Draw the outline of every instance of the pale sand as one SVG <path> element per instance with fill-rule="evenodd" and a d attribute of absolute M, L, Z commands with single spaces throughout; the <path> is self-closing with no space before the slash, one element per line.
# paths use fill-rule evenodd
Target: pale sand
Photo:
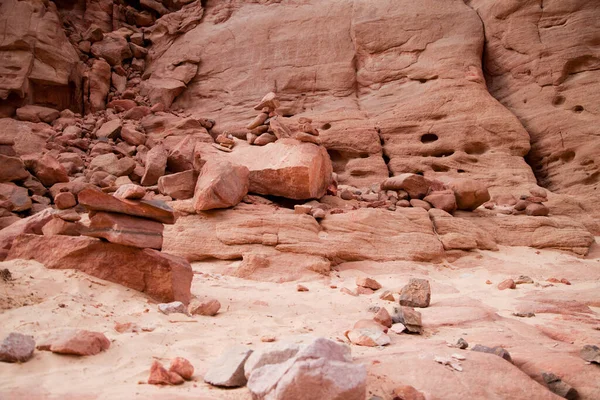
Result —
<path fill-rule="evenodd" d="M 301 341 L 307 334 L 342 340 L 344 331 L 351 328 L 355 321 L 372 316 L 367 310 L 370 305 L 384 305 L 391 311 L 394 303 L 379 300 L 378 295 L 353 297 L 339 292 L 341 287 L 355 288 L 355 276 L 371 275 L 387 289 L 394 291 L 402 287 L 410 277 L 426 277 L 432 281 L 432 306 L 421 310 L 426 333 L 423 337 L 391 334 L 392 344 L 384 349 L 352 346 L 353 357 L 370 365 L 379 356 L 419 350 L 425 358 L 446 349 L 446 341 L 454 342 L 462 335 L 472 344 L 506 345 L 513 355 L 526 354 L 535 344 L 540 352 L 563 351 L 573 355 L 584 343 L 600 344 L 600 331 L 592 328 L 600 326 L 600 252 L 596 245 L 587 259 L 579 259 L 564 253 L 503 246 L 499 252 L 478 252 L 453 262 L 438 264 L 407 262 L 356 262 L 339 265 L 330 277 L 302 283 L 311 291 L 296 292 L 296 282 L 280 284 L 248 281 L 216 273 L 235 264 L 228 262 L 196 263 L 192 291 L 195 296 L 207 295 L 218 298 L 223 307 L 216 317 L 165 316 L 157 311 L 156 303 L 135 291 L 70 270 L 47 270 L 39 263 L 19 260 L 0 263 L 0 268 L 9 268 L 15 280 L 10 283 L 0 282 L 0 307 L 6 308 L 9 296 L 12 309 L 0 309 L 0 334 L 2 338 L 12 331 L 30 334 L 37 338 L 62 327 L 74 327 L 103 332 L 112 342 L 110 350 L 95 356 L 75 357 L 36 351 L 33 359 L 22 365 L 0 363 L 0 399 L 250 399 L 247 389 L 222 390 L 205 384 L 201 378 L 211 361 L 232 344 L 246 344 L 253 348 L 262 347 L 261 336 L 274 336 L 279 340 Z M 544 313 L 532 318 L 518 318 L 510 315 L 517 307 L 531 305 L 530 299 L 540 296 L 552 300 L 581 301 L 591 306 L 595 313 L 583 315 L 584 323 L 576 323 L 560 314 Z M 168 365 L 170 359 L 178 356 L 189 358 L 196 370 L 194 381 L 175 387 L 161 387 L 138 383 L 147 380 L 150 365 L 155 358 Z M 509 277 L 515 278 L 522 274 L 542 282 L 551 277 L 569 279 L 574 285 L 543 288 L 532 285 L 519 285 L 517 290 L 498 291 L 496 284 Z M 389 377 L 369 377 L 369 391 L 387 399 L 395 381 Z M 135 322 L 142 326 L 154 326 L 155 331 L 120 334 L 114 330 L 115 322 Z M 571 337 L 560 341 L 542 334 L 534 327 L 539 324 L 568 333 Z M 495 284 L 486 285 L 488 278 Z"/>

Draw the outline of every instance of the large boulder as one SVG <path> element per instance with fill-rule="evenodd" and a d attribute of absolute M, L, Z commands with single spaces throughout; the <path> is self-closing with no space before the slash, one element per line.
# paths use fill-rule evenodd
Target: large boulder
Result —
<path fill-rule="evenodd" d="M 121 64 L 123 60 L 131 58 L 132 54 L 127 40 L 122 36 L 116 33 L 112 33 L 110 34 L 105 34 L 102 40 L 94 43 L 91 47 L 91 53 L 97 58 L 103 58 L 112 66 L 117 66 Z"/>
<path fill-rule="evenodd" d="M 195 170 L 189 170 L 160 177 L 158 181 L 158 190 L 163 194 L 178 200 L 188 199 L 193 197 L 198 175 Z"/>
<path fill-rule="evenodd" d="M 26 218 L 20 220 L 3 229 L 0 230 L 0 260 L 4 260 L 6 257 L 10 249 L 15 238 L 21 234 L 32 233 L 39 235 L 43 234 L 42 229 L 53 217 L 57 210 L 47 209 Z"/>
<path fill-rule="evenodd" d="M 448 187 L 454 191 L 456 199 L 457 209 L 470 211 L 475 209 L 484 203 L 490 200 L 490 195 L 486 184 L 482 182 L 469 179 L 454 179 L 447 182 Z"/>
<path fill-rule="evenodd" d="M 193 200 L 193 204 L 196 211 L 203 211 L 218 208 L 227 208 L 237 205 L 248 192 L 249 180 L 249 171 L 245 166 L 235 165 L 228 162 L 220 161 L 208 161 L 202 168 L 196 184 Z"/>
<path fill-rule="evenodd" d="M 245 166 L 249 171 L 249 192 L 267 195 L 279 196 L 294 199 L 304 199 L 319 198 L 324 195 L 332 179 L 332 163 L 325 148 L 309 143 L 300 142 L 293 139 L 282 139 L 264 146 L 251 146 L 244 142 L 237 141 L 232 153 L 223 153 L 211 147 L 199 142 L 195 150 L 200 153 L 202 159 L 225 159 L 233 163 Z"/>
<path fill-rule="evenodd" d="M 135 200 L 121 199 L 104 193 L 100 191 L 88 188 L 78 193 L 78 199 L 79 203 L 91 211 L 102 211 L 118 213 L 145 218 L 172 225 L 175 221 L 175 216 L 173 210 L 163 202 L 151 200 Z"/>
<path fill-rule="evenodd" d="M 164 175 L 168 156 L 166 149 L 163 145 L 157 145 L 148 152 L 145 159 L 145 171 L 140 183 L 144 186 L 149 186 L 156 185 L 160 177 Z"/>
<path fill-rule="evenodd" d="M 82 236 L 75 237 L 69 236 L 43 236 L 26 234 L 18 237 L 14 240 L 7 259 L 30 259 L 38 261 L 51 269 L 76 269 L 96 277 L 120 284 L 127 287 L 143 292 L 157 301 L 164 302 L 180 301 L 187 304 L 191 297 L 190 289 L 193 274 L 190 264 L 182 258 L 162 253 L 152 249 L 143 249 L 104 242 L 99 239 Z"/>
<path fill-rule="evenodd" d="M 25 164 L 28 168 L 44 186 L 49 187 L 57 183 L 69 182 L 69 177 L 65 168 L 56 158 L 49 154 L 46 154 L 40 157 L 38 156 L 31 157 L 25 160 Z"/>
<path fill-rule="evenodd" d="M 19 120 L 33 122 L 42 122 L 51 123 L 59 117 L 59 111 L 55 109 L 41 106 L 31 105 L 26 105 L 16 110 L 16 115 Z"/>
<path fill-rule="evenodd" d="M 381 187 L 384 190 L 403 190 L 407 192 L 412 199 L 422 199 L 428 192 L 432 183 L 430 180 L 421 175 L 409 173 L 404 173 L 387 179 L 382 182 Z"/>

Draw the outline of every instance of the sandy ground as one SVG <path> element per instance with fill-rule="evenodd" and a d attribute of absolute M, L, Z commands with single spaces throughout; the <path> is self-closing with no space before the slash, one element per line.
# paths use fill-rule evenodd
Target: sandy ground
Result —
<path fill-rule="evenodd" d="M 355 277 L 363 275 L 374 277 L 387 289 L 397 291 L 412 277 L 427 277 L 432 283 L 432 304 L 422 311 L 425 334 L 421 336 L 391 334 L 392 344 L 384 348 L 351 347 L 355 361 L 367 363 L 369 372 L 368 392 L 388 400 L 395 384 L 425 385 L 419 378 L 440 368 L 440 374 L 451 373 L 433 361 L 433 356 L 455 352 L 445 344 L 463 337 L 471 344 L 503 345 L 510 351 L 517 365 L 534 377 L 543 362 L 553 364 L 563 356 L 569 358 L 555 365 L 587 399 L 600 398 L 600 367 L 586 364 L 575 355 L 584 343 L 600 345 L 600 250 L 596 244 L 585 260 L 564 253 L 515 247 L 502 247 L 499 252 L 477 252 L 452 262 L 437 264 L 406 262 L 360 262 L 341 264 L 329 277 L 302 283 L 309 288 L 309 292 L 296 292 L 296 283 L 275 284 L 251 281 L 220 275 L 219 271 L 236 265 L 228 262 L 194 263 L 193 294 L 217 297 L 223 306 L 216 317 L 167 316 L 159 313 L 155 302 L 132 290 L 73 271 L 47 270 L 39 263 L 17 260 L 0 264 L 12 272 L 14 281 L 0 283 L 0 337 L 14 331 L 39 337 L 60 328 L 73 327 L 103 332 L 113 343 L 108 351 L 92 357 L 75 357 L 36 351 L 33 359 L 24 364 L 0 364 L 0 399 L 249 399 L 248 389 L 223 390 L 206 385 L 201 378 L 211 362 L 232 344 L 245 344 L 255 349 L 265 345 L 259 338 L 273 335 L 279 341 L 301 342 L 312 335 L 343 340 L 343 333 L 359 319 L 371 317 L 368 308 L 373 305 L 386 306 L 390 312 L 395 303 L 380 300 L 378 295 L 353 297 L 340 292 L 341 287 L 355 288 Z M 166 364 L 175 356 L 187 357 L 196 368 L 194 380 L 177 387 L 161 387 L 145 384 L 154 358 Z M 504 279 L 525 274 L 542 283 L 549 277 L 567 278 L 573 285 L 556 284 L 550 287 L 520 284 L 516 290 L 499 291 L 495 285 Z M 410 369 L 400 378 L 394 375 L 394 360 L 409 353 L 421 360 L 422 370 Z M 135 322 L 144 327 L 155 328 L 152 332 L 118 334 L 114 329 L 115 322 Z M 464 372 L 451 375 L 459 380 L 477 379 L 482 372 L 470 367 L 467 359 Z M 515 310 L 536 310 L 534 318 L 521 318 L 511 315 Z M 422 388 L 432 399 L 439 398 L 435 386 Z M 574 374 L 571 364 L 584 371 Z"/>

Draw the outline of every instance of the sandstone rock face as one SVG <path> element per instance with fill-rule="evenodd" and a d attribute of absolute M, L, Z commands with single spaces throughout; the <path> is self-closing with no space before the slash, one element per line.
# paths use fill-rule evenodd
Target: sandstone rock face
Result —
<path fill-rule="evenodd" d="M 225 155 L 212 147 L 199 143 L 195 149 L 203 159 L 226 159 L 233 163 L 245 166 L 250 172 L 249 176 L 250 182 L 249 191 L 257 194 L 280 196 L 292 199 L 305 199 L 318 198 L 324 195 L 331 180 L 332 166 L 328 155 L 324 148 L 310 143 L 302 143 L 292 139 L 285 139 L 263 146 L 251 146 L 241 143 L 236 146 L 233 153 Z"/>
<path fill-rule="evenodd" d="M 181 258 L 167 255 L 150 249 L 138 249 L 134 247 L 106 243 L 94 238 L 84 237 L 22 235 L 14 240 L 7 259 L 33 259 L 43 264 L 49 269 L 63 269 L 67 268 L 76 269 L 93 276 L 123 285 L 142 292 L 159 301 L 168 302 L 177 300 L 187 304 L 191 297 L 190 291 L 192 272 L 190 265 Z"/>
<path fill-rule="evenodd" d="M 576 195 L 584 202 L 586 211 L 598 216 L 598 199 L 597 192 L 600 180 L 597 150 L 600 139 L 593 131 L 600 121 L 598 106 L 600 99 L 598 28 L 600 14 L 596 2 L 582 1 L 555 1 L 492 4 L 482 0 L 470 0 L 470 4 L 480 16 L 484 24 L 487 44 L 484 56 L 486 77 L 489 90 L 499 101 L 518 117 L 531 136 L 531 151 L 528 158 L 540 184 L 554 192 Z"/>
<path fill-rule="evenodd" d="M 76 108 L 78 100 L 74 88 L 79 85 L 73 80 L 73 74 L 79 61 L 77 53 L 65 35 L 54 3 L 37 0 L 18 1 L 8 0 L 0 3 L 0 24 L 4 27 L 0 36 L 2 47 L 0 55 L 0 101 L 9 99 L 12 94 L 13 98 L 22 99 L 29 103 L 51 105 L 60 110 L 72 106 Z"/>

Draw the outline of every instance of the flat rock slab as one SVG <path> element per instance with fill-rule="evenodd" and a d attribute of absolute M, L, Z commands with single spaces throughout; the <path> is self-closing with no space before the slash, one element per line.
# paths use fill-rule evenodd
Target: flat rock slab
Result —
<path fill-rule="evenodd" d="M 152 298 L 162 302 L 180 301 L 187 304 L 191 298 L 190 289 L 193 274 L 189 263 L 184 259 L 149 249 L 143 249 L 104 242 L 98 239 L 82 236 L 78 237 L 58 236 L 42 236 L 25 234 L 15 239 L 7 259 L 33 259 L 43 264 L 49 269 L 76 269 L 96 277 L 120 284 L 145 293 Z"/>
<path fill-rule="evenodd" d="M 115 197 L 93 189 L 84 189 L 78 195 L 79 203 L 91 211 L 104 211 L 125 214 L 155 220 L 167 224 L 173 224 L 175 221 L 175 216 L 173 210 L 164 203 L 160 201 L 136 200 L 128 200 Z"/>
<path fill-rule="evenodd" d="M 209 368 L 204 377 L 204 381 L 214 386 L 227 387 L 240 387 L 245 385 L 247 381 L 244 371 L 244 364 L 253 351 L 245 346 L 236 346 L 223 353 Z"/>
<path fill-rule="evenodd" d="M 95 355 L 110 348 L 110 342 L 105 335 L 99 332 L 95 332 L 84 330 L 70 329 L 66 329 L 50 335 L 37 346 L 38 350 L 47 351 L 51 351 L 55 353 L 82 356 Z"/>
<path fill-rule="evenodd" d="M 114 213 L 98 212 L 93 214 L 90 219 L 91 222 L 89 228 L 82 233 L 87 236 L 105 239 L 112 243 L 141 248 L 151 248 L 161 250 L 163 238 L 162 234 L 164 227 L 162 223 L 137 217 Z"/>

